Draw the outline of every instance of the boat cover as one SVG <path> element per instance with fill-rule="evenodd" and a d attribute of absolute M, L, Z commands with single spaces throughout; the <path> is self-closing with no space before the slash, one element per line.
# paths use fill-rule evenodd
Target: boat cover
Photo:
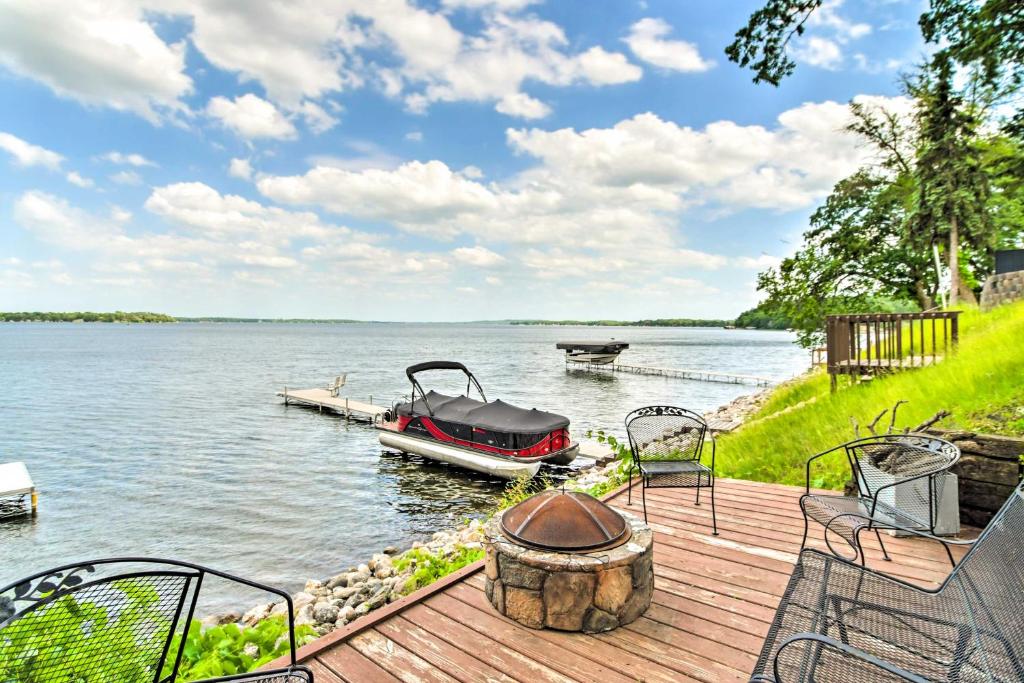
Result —
<path fill-rule="evenodd" d="M 434 419 L 470 425 L 488 431 L 510 433 L 544 433 L 569 427 L 569 419 L 563 416 L 534 409 L 523 409 L 499 400 L 486 403 L 464 396 L 452 397 L 430 390 L 426 397 Z M 413 402 L 400 404 L 397 409 L 399 414 L 410 417 L 419 416 L 431 416 L 422 398 Z"/>
<path fill-rule="evenodd" d="M 629 348 L 629 343 L 611 340 L 606 342 L 587 341 L 571 342 L 558 342 L 555 349 L 571 351 L 574 350 L 596 353 L 617 353 Z"/>

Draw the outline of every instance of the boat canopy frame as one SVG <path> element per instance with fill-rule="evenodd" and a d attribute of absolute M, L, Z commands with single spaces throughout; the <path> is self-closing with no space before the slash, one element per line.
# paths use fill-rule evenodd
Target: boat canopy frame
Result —
<path fill-rule="evenodd" d="M 467 377 L 467 383 L 466 394 L 468 395 L 471 387 L 475 387 L 484 403 L 488 402 L 481 385 L 474 375 L 464 364 L 454 361 L 428 361 L 410 366 L 406 369 L 406 374 L 412 385 L 411 403 L 415 403 L 417 389 L 430 416 L 434 417 L 434 411 L 429 404 L 426 393 L 414 375 L 429 370 L 457 370 L 463 372 Z"/>

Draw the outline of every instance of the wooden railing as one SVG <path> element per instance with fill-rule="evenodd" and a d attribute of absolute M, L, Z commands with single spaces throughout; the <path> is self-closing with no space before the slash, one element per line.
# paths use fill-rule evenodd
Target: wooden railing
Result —
<path fill-rule="evenodd" d="M 832 391 L 836 389 L 838 375 L 848 375 L 855 378 L 934 364 L 955 349 L 958 339 L 958 311 L 839 315 L 828 316 L 826 323 L 827 340 L 826 344 L 827 366 L 831 379 Z"/>

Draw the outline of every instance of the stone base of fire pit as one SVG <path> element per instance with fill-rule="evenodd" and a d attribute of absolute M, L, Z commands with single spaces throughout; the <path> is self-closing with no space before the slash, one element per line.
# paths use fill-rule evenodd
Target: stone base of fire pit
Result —
<path fill-rule="evenodd" d="M 630 541 L 616 547 L 583 554 L 532 549 L 510 541 L 501 531 L 500 515 L 496 515 L 484 528 L 489 541 L 486 558 L 486 595 L 500 613 L 528 627 L 537 629 L 548 628 L 570 631 L 597 632 L 607 631 L 631 622 L 644 613 L 651 603 L 653 587 L 653 534 L 648 526 L 632 516 L 623 515 L 631 530 Z"/>

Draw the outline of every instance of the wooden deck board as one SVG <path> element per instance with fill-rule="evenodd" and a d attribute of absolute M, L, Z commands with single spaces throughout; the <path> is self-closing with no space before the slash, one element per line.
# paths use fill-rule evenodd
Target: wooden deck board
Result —
<path fill-rule="evenodd" d="M 496 613 L 483 594 L 484 578 L 477 565 L 375 618 L 373 614 L 349 626 L 343 636 L 329 636 L 303 649 L 302 656 L 327 683 L 373 681 L 520 681 L 524 683 L 592 681 L 615 683 L 630 681 L 745 681 L 753 666 L 798 552 L 804 528 L 798 502 L 803 488 L 724 479 L 716 481 L 716 501 L 720 536 L 712 536 L 710 498 L 705 490 L 697 507 L 692 490 L 648 489 L 647 496 L 649 522 L 655 531 L 655 589 L 651 608 L 637 621 L 606 634 L 588 635 L 529 629 Z M 869 566 L 925 586 L 935 586 L 951 570 L 940 546 L 915 539 L 882 537 L 893 561 L 885 562 L 874 535 L 864 535 Z M 623 489 L 607 498 L 613 507 L 635 515 L 642 515 L 638 489 L 630 506 Z M 811 524 L 808 546 L 824 549 L 821 528 Z"/>

